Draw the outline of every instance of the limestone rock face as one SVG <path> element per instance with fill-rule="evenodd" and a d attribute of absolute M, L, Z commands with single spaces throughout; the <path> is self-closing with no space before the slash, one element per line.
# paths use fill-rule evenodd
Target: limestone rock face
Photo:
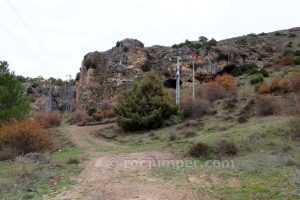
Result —
<path fill-rule="evenodd" d="M 119 94 L 130 87 L 134 81 L 143 78 L 148 70 L 153 70 L 160 76 L 163 81 L 169 82 L 175 79 L 176 73 L 176 57 L 180 56 L 181 73 L 183 86 L 191 84 L 192 76 L 192 56 L 197 52 L 195 59 L 196 78 L 198 84 L 210 77 L 223 73 L 230 69 L 246 64 L 255 64 L 259 66 L 263 66 L 269 63 L 274 63 L 290 43 L 296 48 L 300 43 L 300 28 L 285 30 L 266 34 L 250 35 L 219 41 L 216 46 L 208 47 L 195 48 L 196 45 L 201 45 L 199 41 L 194 41 L 184 44 L 179 47 L 154 46 L 148 47 L 144 47 L 143 43 L 134 39 L 127 39 L 117 42 L 116 46 L 109 50 L 104 52 L 92 52 L 85 55 L 80 68 L 80 77 L 76 84 L 76 106 L 85 109 L 92 107 L 98 107 L 99 103 L 105 101 L 114 102 L 117 98 Z"/>
<path fill-rule="evenodd" d="M 33 83 L 29 81 L 29 82 L 22 83 L 27 91 L 27 94 L 31 102 L 33 112 L 57 111 L 65 112 L 66 111 L 71 111 L 74 107 L 74 103 L 75 103 L 74 99 L 75 95 L 75 87 L 71 85 L 65 86 L 52 86 L 47 83 L 40 81 Z"/>

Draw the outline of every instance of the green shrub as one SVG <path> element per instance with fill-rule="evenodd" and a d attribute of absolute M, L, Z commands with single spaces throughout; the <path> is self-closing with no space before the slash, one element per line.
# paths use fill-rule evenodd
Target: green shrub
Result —
<path fill-rule="evenodd" d="M 291 56 L 295 54 L 295 52 L 291 49 L 285 49 L 282 54 L 284 57 L 287 56 Z M 299 51 L 299 53 L 300 53 L 300 52 Z"/>
<path fill-rule="evenodd" d="M 93 107 L 91 108 L 89 108 L 87 112 L 89 116 L 91 116 L 98 111 L 97 110 L 97 109 Z"/>
<path fill-rule="evenodd" d="M 290 47 L 291 48 L 293 44 L 293 42 L 289 42 L 286 46 L 286 47 Z"/>
<path fill-rule="evenodd" d="M 243 46 L 247 45 L 247 41 L 246 37 L 242 36 L 244 37 L 239 38 L 236 42 L 237 44 Z"/>
<path fill-rule="evenodd" d="M 286 34 L 279 32 L 277 32 L 276 31 L 275 36 L 286 36 Z"/>
<path fill-rule="evenodd" d="M 121 42 L 119 41 L 117 41 L 116 45 L 117 49 L 121 44 Z"/>
<path fill-rule="evenodd" d="M 231 73 L 235 76 L 239 76 L 244 74 L 251 73 L 257 70 L 258 66 L 254 64 L 248 64 L 244 65 L 238 66 L 233 69 Z"/>
<path fill-rule="evenodd" d="M 91 68 L 94 69 L 98 68 L 97 67 L 97 63 L 96 63 L 90 59 L 86 59 L 88 60 L 85 60 L 84 65 L 85 66 L 87 70 Z"/>
<path fill-rule="evenodd" d="M 253 85 L 264 81 L 263 75 L 259 73 L 258 73 L 253 76 L 252 77 L 250 81 L 251 85 L 252 83 Z"/>
<path fill-rule="evenodd" d="M 259 70 L 259 73 L 263 75 L 263 77 L 269 77 L 269 72 L 264 68 L 263 68 Z"/>
<path fill-rule="evenodd" d="M 30 110 L 30 104 L 28 99 L 26 96 L 26 92 L 20 81 L 18 81 L 13 73 L 9 71 L 8 67 L 8 63 L 4 61 L 0 61 L 0 122 L 9 121 L 14 118 L 20 118 L 27 114 Z"/>
<path fill-rule="evenodd" d="M 209 43 L 207 43 L 209 47 L 216 46 L 217 45 L 217 41 L 213 38 L 212 39 L 207 42 Z"/>
<path fill-rule="evenodd" d="M 294 53 L 295 56 L 300 56 L 300 50 L 296 50 Z"/>
<path fill-rule="evenodd" d="M 258 36 L 254 33 L 251 33 L 246 36 L 250 37 L 256 37 Z"/>
<path fill-rule="evenodd" d="M 263 32 L 257 35 L 262 36 L 263 36 L 267 35 L 265 32 Z"/>
<path fill-rule="evenodd" d="M 296 56 L 298 57 L 295 57 L 293 63 L 296 65 L 300 65 L 300 56 Z"/>
<path fill-rule="evenodd" d="M 169 96 L 167 92 L 163 87 L 162 81 L 159 79 L 160 78 L 151 71 L 144 79 L 135 83 L 132 89 L 125 92 L 120 96 L 114 109 L 117 116 L 117 124 L 125 130 L 127 131 L 146 130 L 162 127 L 164 121 L 168 120 L 172 116 L 178 114 L 178 108 L 175 104 L 173 99 Z"/>
<path fill-rule="evenodd" d="M 161 126 L 166 127 L 178 124 L 182 122 L 183 120 L 181 116 L 175 115 L 171 115 L 169 119 L 163 121 L 163 125 Z"/>
<path fill-rule="evenodd" d="M 288 37 L 291 38 L 295 38 L 296 36 L 296 34 L 294 33 L 290 33 Z"/>
<path fill-rule="evenodd" d="M 76 82 L 80 80 L 80 74 L 79 71 L 76 75 L 75 82 L 76 80 Z"/>
<path fill-rule="evenodd" d="M 151 66 L 152 67 L 150 62 L 148 61 L 146 61 L 141 67 L 141 68 L 143 72 L 147 72 L 151 70 Z"/>
<path fill-rule="evenodd" d="M 125 46 L 123 49 L 123 50 L 126 54 L 129 50 L 129 47 Z"/>
<path fill-rule="evenodd" d="M 274 50 L 271 46 L 267 46 L 266 48 L 265 46 L 265 51 L 269 53 L 273 53 L 274 51 Z"/>

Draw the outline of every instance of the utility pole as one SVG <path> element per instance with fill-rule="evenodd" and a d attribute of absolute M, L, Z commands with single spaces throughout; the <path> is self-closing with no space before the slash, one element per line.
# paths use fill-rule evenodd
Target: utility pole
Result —
<path fill-rule="evenodd" d="M 194 102 L 195 99 L 195 65 L 194 67 L 195 63 L 195 57 L 193 54 L 193 61 L 192 59 L 193 64 L 192 62 L 193 66 L 192 79 L 192 96 Z"/>
<path fill-rule="evenodd" d="M 181 59 L 178 55 L 177 60 L 176 75 L 176 103 L 177 105 L 180 104 L 180 73 L 181 75 L 180 67 L 180 59 Z"/>

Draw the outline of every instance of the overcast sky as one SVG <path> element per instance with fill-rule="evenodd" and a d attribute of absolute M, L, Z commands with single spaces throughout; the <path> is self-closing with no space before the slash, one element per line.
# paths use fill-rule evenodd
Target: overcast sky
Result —
<path fill-rule="evenodd" d="M 0 0 L 0 60 L 5 60 L 9 62 L 11 70 L 24 76 L 34 77 L 40 75 L 47 77 L 51 76 L 66 79 L 66 75 L 70 74 L 74 77 L 79 70 L 84 54 L 93 51 L 104 51 L 114 46 L 117 41 L 126 38 L 134 38 L 140 40 L 147 46 L 159 44 L 166 45 L 182 42 L 186 39 L 195 40 L 202 35 L 219 40 L 251 33 L 267 32 L 300 26 L 300 0 L 253 0 L 249 1 L 233 0 L 104 0 Z"/>

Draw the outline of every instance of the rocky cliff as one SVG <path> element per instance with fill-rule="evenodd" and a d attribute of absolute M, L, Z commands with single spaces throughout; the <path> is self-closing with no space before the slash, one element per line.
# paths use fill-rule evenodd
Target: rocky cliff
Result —
<path fill-rule="evenodd" d="M 252 34 L 245 36 L 219 41 L 216 44 L 201 40 L 197 41 L 188 41 L 171 47 L 159 46 L 144 47 L 143 43 L 134 39 L 127 39 L 117 42 L 116 46 L 109 50 L 104 52 L 91 52 L 84 56 L 81 66 L 76 85 L 76 102 L 77 106 L 82 108 L 97 107 L 100 102 L 105 101 L 113 102 L 121 92 L 131 86 L 134 81 L 142 78 L 148 70 L 154 70 L 162 79 L 167 87 L 173 87 L 175 77 L 176 61 L 177 56 L 181 57 L 181 61 L 182 85 L 189 85 L 192 79 L 192 55 L 198 55 L 194 58 L 195 63 L 197 84 L 216 74 L 230 71 L 236 67 L 247 64 L 255 64 L 261 67 L 271 63 L 276 64 L 278 59 L 286 49 L 292 48 L 293 49 L 300 48 L 300 28 L 293 28 L 293 29 L 278 31 L 270 33 Z"/>
<path fill-rule="evenodd" d="M 67 82 L 67 81 L 63 83 L 58 85 L 54 84 L 50 84 L 50 80 L 45 80 L 42 78 L 34 78 L 23 82 L 24 87 L 27 91 L 27 94 L 31 102 L 33 112 L 44 112 L 59 111 L 63 112 L 70 111 L 74 108 L 75 98 L 75 88 L 72 82 Z"/>

